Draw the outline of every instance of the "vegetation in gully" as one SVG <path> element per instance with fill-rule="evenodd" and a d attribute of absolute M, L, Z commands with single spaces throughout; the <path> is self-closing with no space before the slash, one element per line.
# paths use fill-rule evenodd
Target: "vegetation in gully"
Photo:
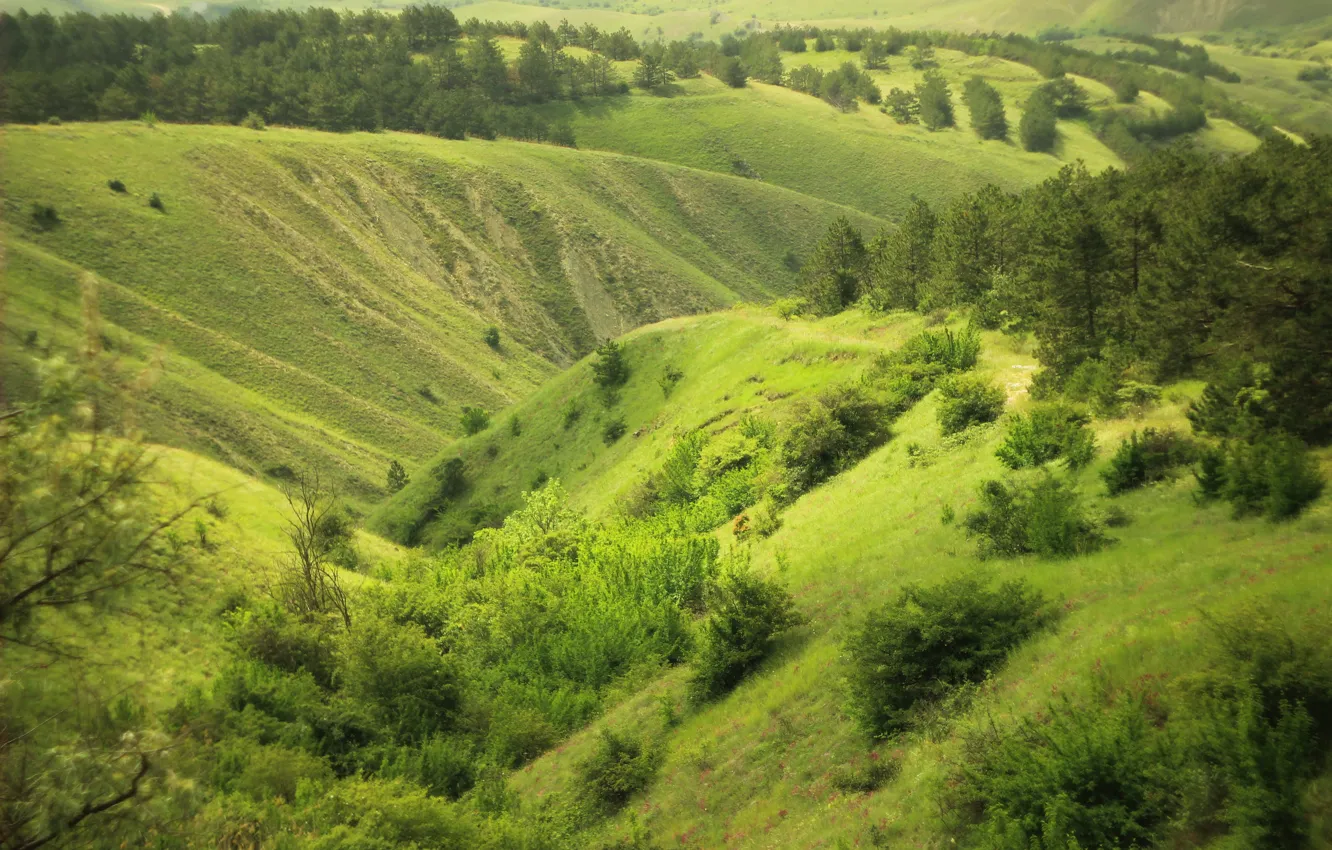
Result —
<path fill-rule="evenodd" d="M 524 19 L 496 23 L 430 4 L 391 12 L 251 8 L 147 17 L 0 13 L 6 285 L 0 296 L 0 845 L 6 848 L 647 850 L 666 847 L 1315 848 L 1332 844 L 1332 512 L 1326 490 L 1332 439 L 1332 144 L 1320 134 L 1319 23 L 1179 36 L 1042 21 L 1024 34 L 905 30 L 858 8 L 837 24 L 744 22 L 687 38 L 601 25 L 638 12 L 522 7 Z"/>

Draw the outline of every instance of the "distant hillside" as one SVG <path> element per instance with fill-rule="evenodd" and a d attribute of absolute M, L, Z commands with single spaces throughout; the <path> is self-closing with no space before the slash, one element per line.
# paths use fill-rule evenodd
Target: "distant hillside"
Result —
<path fill-rule="evenodd" d="M 159 344 L 167 351 L 166 368 L 143 416 L 152 438 L 208 453 L 248 472 L 280 475 L 314 465 L 334 471 L 358 501 L 379 496 L 390 457 L 409 463 L 429 457 L 460 432 L 459 413 L 466 404 L 494 411 L 521 397 L 604 339 L 650 321 L 786 293 L 798 282 L 790 257 L 805 250 L 837 214 L 847 214 L 869 232 L 883 225 L 871 217 L 759 182 L 617 156 L 511 142 L 447 142 L 424 137 L 122 123 L 8 128 L 4 139 L 8 309 L 4 355 L 10 395 L 22 392 L 34 357 L 72 342 L 77 326 L 79 281 L 90 272 L 98 283 L 107 347 L 132 363 L 148 361 Z M 34 219 L 33 205 L 54 207 L 58 223 Z M 495 349 L 482 339 L 491 324 L 501 333 Z"/>

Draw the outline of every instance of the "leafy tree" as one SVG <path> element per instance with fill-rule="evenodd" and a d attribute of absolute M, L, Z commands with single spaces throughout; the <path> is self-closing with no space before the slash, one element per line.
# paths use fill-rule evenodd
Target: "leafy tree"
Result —
<path fill-rule="evenodd" d="M 916 86 L 915 92 L 919 107 L 919 117 L 921 122 L 928 130 L 935 131 L 954 126 L 955 121 L 950 89 L 944 77 L 936 71 L 926 71 L 924 81 Z"/>
<path fill-rule="evenodd" d="M 775 85 L 780 85 L 783 77 L 783 68 L 777 44 L 767 36 L 753 35 L 743 41 L 739 58 L 747 77 Z"/>
<path fill-rule="evenodd" d="M 879 235 L 870 251 L 871 256 L 867 296 L 870 305 L 876 310 L 901 309 L 915 309 L 920 303 L 921 294 L 927 289 L 933 270 L 933 245 L 938 218 L 928 204 L 920 198 L 913 198 L 912 203 L 897 230 Z"/>
<path fill-rule="evenodd" d="M 833 223 L 815 248 L 802 273 L 805 279 L 806 297 L 815 310 L 824 314 L 833 314 L 843 310 L 860 297 L 866 272 L 867 252 L 860 234 L 844 216 L 840 216 Z"/>
<path fill-rule="evenodd" d="M 963 100 L 970 112 L 972 127 L 982 139 L 991 140 L 1006 139 L 1008 135 L 1008 125 L 1001 97 L 996 89 L 979 76 L 974 76 L 966 84 L 964 88 Z"/>

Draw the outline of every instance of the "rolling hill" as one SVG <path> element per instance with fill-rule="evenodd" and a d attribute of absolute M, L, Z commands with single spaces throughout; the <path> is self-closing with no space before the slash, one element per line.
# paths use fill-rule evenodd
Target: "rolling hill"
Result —
<path fill-rule="evenodd" d="M 100 124 L 7 129 L 4 140 L 8 303 L 6 355 L 11 387 L 22 387 L 33 355 L 73 344 L 81 283 L 88 274 L 97 282 L 108 348 L 133 363 L 147 362 L 162 345 L 169 356 L 143 421 L 152 438 L 196 449 L 256 475 L 317 466 L 334 472 L 357 501 L 376 498 L 390 457 L 410 463 L 430 457 L 460 431 L 459 410 L 467 405 L 495 410 L 522 397 L 605 338 L 668 316 L 781 295 L 798 282 L 787 253 L 803 251 L 836 215 L 848 215 L 869 232 L 882 225 L 872 217 L 768 184 L 625 157 L 519 143 L 455 143 L 404 135 L 333 135 L 291 130 Z M 33 205 L 52 206 L 60 222 L 45 230 L 29 215 Z M 501 332 L 494 349 L 482 339 L 491 324 Z M 107 188 L 110 180 L 124 181 L 125 193 Z"/>

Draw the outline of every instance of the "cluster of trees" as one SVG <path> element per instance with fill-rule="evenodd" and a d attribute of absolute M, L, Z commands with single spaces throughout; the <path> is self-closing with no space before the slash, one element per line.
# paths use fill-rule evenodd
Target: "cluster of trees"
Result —
<path fill-rule="evenodd" d="M 1177 39 L 1165 39 L 1145 34 L 1110 33 L 1113 37 L 1144 46 L 1148 50 L 1120 50 L 1111 54 L 1114 58 L 1146 65 L 1154 65 L 1189 74 L 1199 78 L 1210 77 L 1229 83 L 1237 83 L 1242 80 L 1237 73 L 1211 60 L 1207 50 L 1203 45 L 1188 45 Z"/>
<path fill-rule="evenodd" d="M 472 37 L 462 45 L 463 28 L 448 9 L 426 4 L 393 16 L 374 11 L 340 14 L 328 9 L 259 11 L 241 8 L 212 20 L 184 12 L 144 19 L 126 15 L 0 14 L 0 72 L 4 78 L 3 115 L 10 121 L 39 122 L 52 116 L 81 120 L 132 118 L 148 111 L 166 121 L 239 123 L 246 119 L 330 130 L 416 130 L 450 137 L 512 135 L 570 141 L 568 131 L 554 132 L 521 107 L 554 99 L 604 95 L 626 90 L 611 66 L 611 59 L 636 56 L 640 48 L 626 32 L 604 34 L 592 28 L 555 30 L 543 24 L 525 28 L 526 40 L 515 60 L 509 62 L 492 37 L 496 28 L 469 21 Z M 581 60 L 562 50 L 568 44 L 594 44 L 601 51 Z"/>
<path fill-rule="evenodd" d="M 842 111 L 852 111 L 858 108 L 858 101 L 863 100 L 871 104 L 878 104 L 882 94 L 867 73 L 853 63 L 845 62 L 836 70 L 827 72 L 809 65 L 805 65 L 790 71 L 786 78 L 786 85 L 793 90 L 819 97 Z"/>
<path fill-rule="evenodd" d="M 1105 364 L 1113 383 L 1154 383 L 1193 375 L 1213 380 L 1216 409 L 1245 416 L 1219 414 L 1210 429 L 1221 433 L 1255 417 L 1264 425 L 1319 444 L 1332 438 L 1332 325 L 1326 269 L 1332 247 L 1317 215 L 1332 199 L 1332 142 L 1316 137 L 1305 147 L 1274 138 L 1249 156 L 1225 160 L 1182 148 L 1153 152 L 1131 171 L 1110 170 L 1095 176 L 1074 165 L 1035 188 L 1014 195 L 989 186 L 938 211 L 917 200 L 897 230 L 882 234 L 867 248 L 847 222 L 837 222 L 817 249 L 806 271 L 809 301 L 822 312 L 832 312 L 863 296 L 872 307 L 927 310 L 971 304 L 985 324 L 1035 335 L 1044 386 L 1058 390 L 1088 363 Z"/>

